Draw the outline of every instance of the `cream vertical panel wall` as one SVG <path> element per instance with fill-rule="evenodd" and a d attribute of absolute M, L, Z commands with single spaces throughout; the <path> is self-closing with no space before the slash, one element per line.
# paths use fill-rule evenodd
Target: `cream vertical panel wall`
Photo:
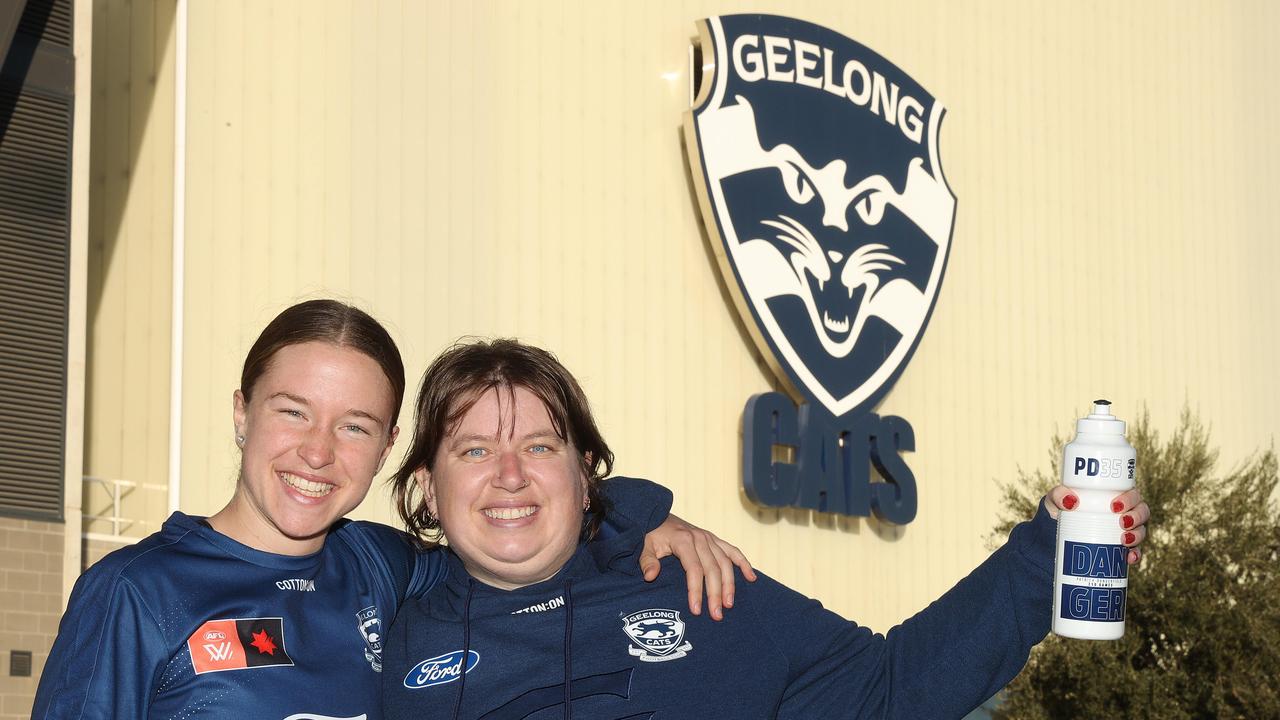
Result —
<path fill-rule="evenodd" d="M 157 529 L 166 512 L 169 399 L 170 278 L 173 180 L 174 1 L 99 0 L 92 3 L 92 96 L 91 100 L 88 283 L 87 314 L 88 330 L 84 472 L 91 477 L 133 483 L 121 504 L 121 515 L 136 522 L 121 529 L 126 537 L 141 537 Z M 91 482 L 84 486 L 85 531 L 110 534 L 112 524 L 90 517 L 111 514 L 110 496 L 101 485 Z"/>
<path fill-rule="evenodd" d="M 733 2 L 190 2 L 182 503 L 190 512 L 215 512 L 231 494 L 236 466 L 229 411 L 243 353 L 266 321 L 297 298 L 336 294 L 370 308 L 401 342 L 413 385 L 428 359 L 460 335 L 516 335 L 554 349 L 583 381 L 619 459 L 617 471 L 659 479 L 675 490 L 677 512 L 741 544 L 762 569 L 879 630 L 918 610 L 980 560 L 997 511 L 997 482 L 1048 464 L 1048 445 L 1095 396 L 1108 395 L 1127 419 L 1148 407 L 1157 426 L 1169 428 L 1185 404 L 1209 422 L 1228 462 L 1272 441 L 1280 421 L 1276 298 L 1279 146 L 1266 121 L 1278 113 L 1277 54 L 1266 33 L 1280 24 L 1280 10 L 1268 3 L 777 2 L 769 9 L 824 24 L 859 40 L 904 68 L 951 109 L 941 135 L 944 169 L 960 200 L 952 256 L 934 318 L 911 364 L 878 411 L 907 417 L 916 430 L 917 450 L 906 458 L 919 480 L 920 516 L 907 527 L 753 508 L 740 492 L 740 415 L 747 396 L 776 387 L 728 301 L 697 219 L 678 132 L 688 101 L 688 48 L 697 18 L 761 7 Z M 386 494 L 379 487 L 357 514 L 389 521 Z"/>

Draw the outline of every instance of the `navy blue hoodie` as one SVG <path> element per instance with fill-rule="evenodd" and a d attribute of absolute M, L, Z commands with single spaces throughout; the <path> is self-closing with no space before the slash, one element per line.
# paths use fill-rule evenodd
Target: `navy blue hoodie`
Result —
<path fill-rule="evenodd" d="M 852 623 L 766 576 L 751 584 L 739 579 L 735 606 L 720 623 L 687 613 L 684 573 L 668 558 L 656 583 L 643 582 L 634 556 L 641 549 L 635 533 L 625 533 L 604 544 L 582 546 L 558 574 L 545 582 L 507 592 L 474 581 L 450 552 L 447 580 L 401 609 L 384 648 L 384 711 L 387 718 L 662 720 L 670 718 L 960 718 L 1004 685 L 1023 667 L 1031 647 L 1044 637 L 1050 626 L 1054 524 L 1042 506 L 1035 519 L 1015 527 L 1005 545 L 929 607 L 882 636 Z"/>

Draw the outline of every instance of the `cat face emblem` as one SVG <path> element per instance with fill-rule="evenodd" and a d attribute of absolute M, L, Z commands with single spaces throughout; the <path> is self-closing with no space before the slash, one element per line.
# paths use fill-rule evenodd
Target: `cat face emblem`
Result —
<path fill-rule="evenodd" d="M 937 296 L 948 256 L 956 203 L 939 165 L 938 137 L 944 109 L 902 70 L 861 44 L 825 28 L 794 19 L 760 15 L 715 16 L 700 23 L 703 79 L 697 100 L 684 121 L 692 173 L 710 238 L 729 289 L 762 353 L 796 396 L 806 397 L 837 416 L 872 408 L 902 372 L 922 335 Z"/>
<path fill-rule="evenodd" d="M 685 640 L 686 625 L 676 610 L 652 608 L 626 615 L 622 618 L 623 630 L 633 644 L 628 649 L 629 653 L 643 662 L 664 662 L 684 658 L 693 648 L 692 644 Z"/>

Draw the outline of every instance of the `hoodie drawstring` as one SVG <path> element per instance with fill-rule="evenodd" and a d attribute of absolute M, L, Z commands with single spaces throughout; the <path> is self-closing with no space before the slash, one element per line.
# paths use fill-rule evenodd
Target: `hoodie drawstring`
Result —
<path fill-rule="evenodd" d="M 460 674 L 458 692 L 456 696 L 452 716 L 454 720 L 458 719 L 465 686 L 465 680 L 469 663 L 470 621 L 469 610 L 475 587 L 475 580 L 468 578 L 468 590 L 464 606 L 464 633 L 462 654 L 460 664 Z"/>
<path fill-rule="evenodd" d="M 572 662 L 571 658 L 572 648 L 572 634 L 573 606 L 571 590 L 572 582 L 565 582 L 565 623 L 564 646 L 564 669 L 565 682 L 564 701 L 565 711 L 564 716 L 566 720 L 571 720 L 572 716 L 571 704 L 572 696 Z"/>

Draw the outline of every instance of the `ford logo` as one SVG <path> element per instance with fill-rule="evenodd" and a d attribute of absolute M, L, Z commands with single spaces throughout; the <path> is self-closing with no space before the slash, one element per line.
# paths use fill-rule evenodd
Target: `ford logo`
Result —
<path fill-rule="evenodd" d="M 417 689 L 449 683 L 457 679 L 463 673 L 462 666 L 463 651 L 459 650 L 422 661 L 413 667 L 406 676 L 403 683 L 406 688 Z M 469 672 L 477 665 L 480 658 L 479 653 L 475 651 L 468 651 L 465 672 Z"/>

